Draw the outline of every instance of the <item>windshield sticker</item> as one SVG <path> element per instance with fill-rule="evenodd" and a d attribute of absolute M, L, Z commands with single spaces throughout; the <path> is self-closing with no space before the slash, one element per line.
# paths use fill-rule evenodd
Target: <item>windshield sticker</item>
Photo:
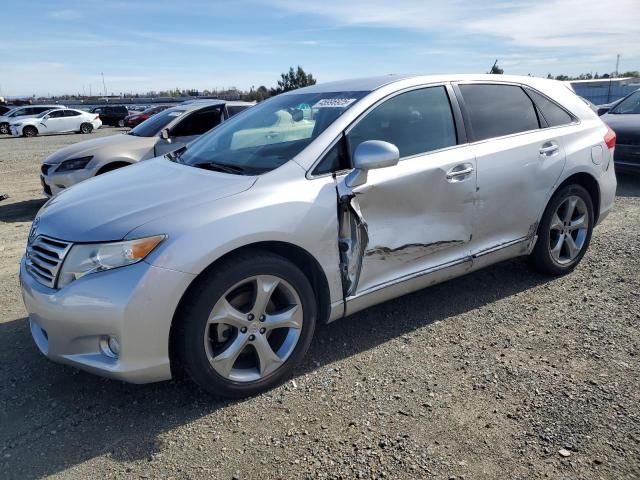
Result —
<path fill-rule="evenodd" d="M 183 112 L 171 112 L 167 115 L 171 117 L 176 117 L 180 115 Z"/>
<path fill-rule="evenodd" d="M 357 99 L 353 98 L 347 99 L 349 98 L 329 98 L 325 99 L 322 99 L 315 103 L 312 108 L 345 108 L 354 103 Z"/>

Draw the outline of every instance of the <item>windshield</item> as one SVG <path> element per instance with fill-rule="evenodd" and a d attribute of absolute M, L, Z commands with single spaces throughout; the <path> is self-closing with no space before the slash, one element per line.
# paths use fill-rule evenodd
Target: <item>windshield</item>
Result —
<path fill-rule="evenodd" d="M 156 135 L 167 125 L 176 118 L 182 115 L 186 111 L 182 109 L 168 109 L 154 115 L 131 130 L 128 134 L 131 135 L 145 137 L 152 137 Z"/>
<path fill-rule="evenodd" d="M 323 92 L 280 95 L 256 105 L 199 138 L 176 156 L 178 162 L 194 166 L 248 174 L 259 174 L 275 169 L 292 159 L 316 138 L 343 113 L 369 92 Z"/>
<path fill-rule="evenodd" d="M 610 113 L 617 114 L 640 114 L 640 90 L 631 94 L 620 102 L 612 109 Z"/>

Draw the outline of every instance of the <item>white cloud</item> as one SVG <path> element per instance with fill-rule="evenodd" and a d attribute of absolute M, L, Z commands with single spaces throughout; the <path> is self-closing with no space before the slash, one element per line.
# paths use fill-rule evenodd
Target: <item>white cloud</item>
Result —
<path fill-rule="evenodd" d="M 61 20 L 65 21 L 76 20 L 82 18 L 82 14 L 77 10 L 65 9 L 62 10 L 53 11 L 48 14 L 49 18 L 57 20 Z"/>

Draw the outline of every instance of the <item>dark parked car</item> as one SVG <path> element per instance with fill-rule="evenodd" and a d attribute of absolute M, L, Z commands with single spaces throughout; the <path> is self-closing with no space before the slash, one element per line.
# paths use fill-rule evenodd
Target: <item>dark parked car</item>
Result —
<path fill-rule="evenodd" d="M 613 129 L 616 134 L 617 138 L 614 156 L 615 167 L 619 170 L 623 170 L 640 172 L 640 90 L 637 90 L 626 97 L 601 118 L 606 123 Z"/>
<path fill-rule="evenodd" d="M 150 107 L 142 112 L 134 112 L 126 117 L 124 119 L 124 126 L 131 127 L 131 128 L 135 127 L 152 116 L 170 107 L 172 105 L 159 105 Z"/>
<path fill-rule="evenodd" d="M 94 113 L 99 114 L 103 125 L 120 126 L 124 126 L 124 120 L 130 113 L 125 106 L 119 105 L 121 106 L 101 106 L 95 107 L 90 110 L 90 113 Z"/>

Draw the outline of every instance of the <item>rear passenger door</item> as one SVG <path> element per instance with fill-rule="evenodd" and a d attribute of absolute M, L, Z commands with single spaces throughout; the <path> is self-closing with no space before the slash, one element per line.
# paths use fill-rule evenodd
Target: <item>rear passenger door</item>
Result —
<path fill-rule="evenodd" d="M 477 204 L 473 227 L 472 254 L 480 254 L 497 246 L 502 246 L 526 239 L 535 234 L 539 217 L 552 188 L 564 168 L 565 156 L 561 143 L 554 130 L 546 128 L 546 123 L 523 88 L 517 85 L 501 84 L 459 83 L 456 92 L 461 96 L 463 113 L 477 163 Z"/>

